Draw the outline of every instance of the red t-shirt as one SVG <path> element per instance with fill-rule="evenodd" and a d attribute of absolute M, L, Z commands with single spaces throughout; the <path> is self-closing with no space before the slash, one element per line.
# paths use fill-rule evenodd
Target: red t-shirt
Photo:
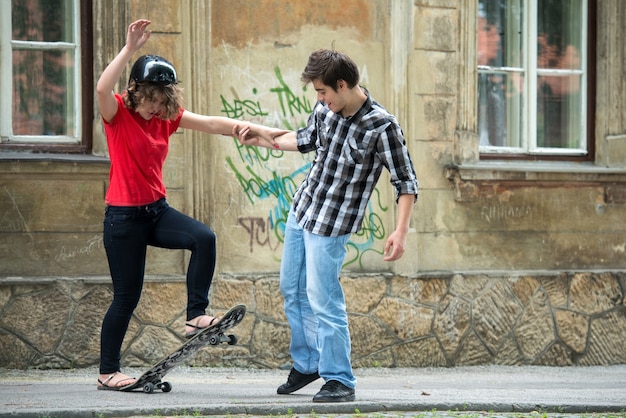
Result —
<path fill-rule="evenodd" d="M 118 111 L 110 123 L 104 122 L 105 131 L 111 163 L 108 188 L 105 199 L 107 205 L 116 206 L 143 206 L 154 202 L 166 196 L 166 190 L 162 176 L 162 168 L 168 152 L 169 138 L 178 128 L 184 110 L 182 108 L 175 120 L 164 120 L 154 117 L 150 120 L 143 119 L 137 112 L 127 109 L 120 94 L 115 95 L 118 105 Z"/>

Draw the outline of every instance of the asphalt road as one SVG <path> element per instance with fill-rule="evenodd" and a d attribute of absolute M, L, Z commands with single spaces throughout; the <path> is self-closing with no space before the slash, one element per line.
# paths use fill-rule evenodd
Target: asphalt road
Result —
<path fill-rule="evenodd" d="M 505 366 L 393 369 L 376 368 L 354 370 L 357 377 L 356 401 L 347 403 L 313 403 L 312 398 L 324 382 L 319 380 L 292 395 L 276 395 L 276 388 L 286 380 L 289 371 L 278 370 L 194 368 L 178 367 L 165 377 L 174 386 L 170 393 L 116 392 L 96 390 L 97 369 L 51 370 L 0 370 L 0 417 L 121 417 L 144 416 L 289 416 L 305 414 L 323 415 L 334 414 L 394 414 L 408 416 L 410 412 L 457 411 L 530 412 L 573 414 L 596 412 L 626 414 L 626 365 L 599 367 L 525 367 Z M 143 369 L 125 369 L 124 373 L 139 376 Z"/>

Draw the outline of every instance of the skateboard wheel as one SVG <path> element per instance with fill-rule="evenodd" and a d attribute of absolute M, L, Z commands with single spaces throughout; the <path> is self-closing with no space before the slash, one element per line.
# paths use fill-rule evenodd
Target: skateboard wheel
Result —
<path fill-rule="evenodd" d="M 236 345 L 238 341 L 238 339 L 236 335 L 231 334 L 231 335 L 228 336 L 228 345 Z"/>
<path fill-rule="evenodd" d="M 171 391 L 172 389 L 172 385 L 168 382 L 164 382 L 161 384 L 161 388 L 162 392 L 166 392 L 166 393 Z"/>
<path fill-rule="evenodd" d="M 212 345 L 218 345 L 220 342 L 220 337 L 217 335 L 212 335 L 209 340 L 209 343 Z"/>
<path fill-rule="evenodd" d="M 149 382 L 144 385 L 143 390 L 146 393 L 153 393 L 154 391 L 155 386 L 153 383 Z"/>

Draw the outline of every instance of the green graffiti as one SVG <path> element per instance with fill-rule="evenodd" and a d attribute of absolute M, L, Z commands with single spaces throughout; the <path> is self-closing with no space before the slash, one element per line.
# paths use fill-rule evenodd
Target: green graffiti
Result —
<path fill-rule="evenodd" d="M 283 169 L 278 171 L 270 167 L 270 160 L 285 158 L 285 153 L 280 150 L 244 146 L 234 139 L 238 160 L 227 157 L 226 162 L 237 180 L 248 201 L 253 205 L 262 200 L 270 199 L 276 202 L 267 217 L 242 217 L 237 221 L 249 234 L 250 253 L 254 246 L 268 247 L 272 252 L 277 248 L 270 236 L 272 230 L 277 242 L 284 243 L 284 229 L 294 193 L 309 169 L 311 163 L 310 156 L 303 155 L 304 163 L 290 173 L 285 174 Z M 386 231 L 379 213 L 388 211 L 381 198 L 379 191 L 375 189 L 362 224 L 361 230 L 353 235 L 347 245 L 348 252 L 343 266 L 356 264 L 361 268 L 366 255 L 372 252 L 383 254 L 382 250 L 375 249 L 375 243 L 385 239 Z M 279 105 L 280 120 L 284 128 L 293 130 L 293 122 L 296 117 L 296 125 L 303 127 L 312 111 L 314 103 L 304 95 L 298 97 L 285 81 L 279 68 L 275 67 L 274 72 L 278 85 L 267 90 L 277 98 Z M 235 98 L 229 101 L 224 95 L 220 95 L 222 106 L 222 113 L 231 118 L 244 118 L 253 117 L 262 119 L 270 114 L 259 100 Z M 256 96 L 259 90 L 253 87 L 252 92 Z M 306 85 L 301 90 L 306 93 Z"/>

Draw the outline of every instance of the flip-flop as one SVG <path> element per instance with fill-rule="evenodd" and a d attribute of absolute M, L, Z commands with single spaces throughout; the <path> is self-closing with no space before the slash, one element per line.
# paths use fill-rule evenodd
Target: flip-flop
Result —
<path fill-rule="evenodd" d="M 103 381 L 99 379 L 97 380 L 99 385 L 97 387 L 98 390 L 104 390 L 119 391 L 123 388 L 131 384 L 115 386 L 109 386 L 108 384 L 111 379 L 120 372 L 115 372 L 109 376 Z M 123 382 L 127 380 L 132 380 L 136 378 L 129 377 L 129 378 L 122 379 L 116 383 L 118 383 Z"/>
<path fill-rule="evenodd" d="M 213 317 L 208 326 L 204 327 L 200 327 L 196 325 L 190 323 L 186 323 L 186 327 L 187 326 L 197 329 L 196 330 L 185 334 L 186 339 L 190 339 L 192 338 L 203 331 L 205 329 L 210 327 L 215 324 L 219 320 L 218 317 Z"/>

